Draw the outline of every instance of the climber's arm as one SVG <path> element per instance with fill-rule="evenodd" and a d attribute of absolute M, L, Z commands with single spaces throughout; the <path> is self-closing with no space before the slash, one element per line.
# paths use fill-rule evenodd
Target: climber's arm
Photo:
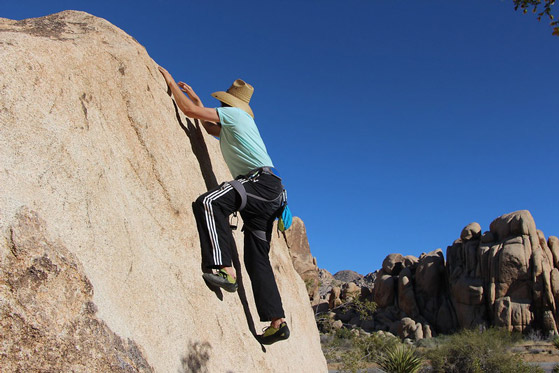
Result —
<path fill-rule="evenodd" d="M 180 110 L 187 116 L 193 118 L 218 123 L 220 119 L 215 108 L 206 108 L 202 106 L 198 106 L 184 95 L 181 90 L 168 71 L 162 67 L 158 67 L 164 77 L 166 82 L 170 89 Z"/>
<path fill-rule="evenodd" d="M 198 96 L 194 91 L 191 86 L 181 81 L 177 83 L 181 90 L 181 91 L 185 93 L 196 106 L 200 107 L 204 107 L 204 106 L 201 100 Z M 217 123 L 211 122 L 205 120 L 201 120 L 202 125 L 208 134 L 214 136 L 219 137 L 220 135 L 221 126 Z"/>
<path fill-rule="evenodd" d="M 199 97 L 194 91 L 191 86 L 181 81 L 180 81 L 176 84 L 180 87 L 181 91 L 185 93 L 195 105 L 200 107 L 204 107 L 203 103 Z"/>

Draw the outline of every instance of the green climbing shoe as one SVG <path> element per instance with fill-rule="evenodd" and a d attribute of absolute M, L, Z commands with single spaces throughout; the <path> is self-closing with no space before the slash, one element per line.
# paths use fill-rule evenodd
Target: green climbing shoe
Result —
<path fill-rule="evenodd" d="M 235 278 L 230 275 L 224 270 L 220 269 L 216 274 L 212 273 L 203 273 L 203 278 L 208 282 L 213 285 L 218 286 L 229 292 L 234 292 L 238 289 L 238 285 Z"/>
<path fill-rule="evenodd" d="M 264 329 L 264 333 L 260 337 L 260 342 L 265 345 L 269 345 L 274 343 L 278 341 L 288 339 L 290 335 L 290 332 L 286 322 L 282 322 L 279 328 L 277 329 L 271 326 Z"/>

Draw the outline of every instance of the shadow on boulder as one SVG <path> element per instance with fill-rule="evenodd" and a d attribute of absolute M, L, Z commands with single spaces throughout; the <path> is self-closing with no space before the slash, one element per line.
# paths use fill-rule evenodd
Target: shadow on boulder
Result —
<path fill-rule="evenodd" d="M 189 349 L 187 353 L 181 360 L 181 368 L 180 373 L 208 372 L 207 364 L 209 360 L 212 347 L 208 342 L 200 343 L 202 342 L 189 342 Z"/>

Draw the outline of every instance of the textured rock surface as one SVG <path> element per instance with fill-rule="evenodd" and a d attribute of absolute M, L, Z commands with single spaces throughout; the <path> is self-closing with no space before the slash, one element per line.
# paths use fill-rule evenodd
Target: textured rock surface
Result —
<path fill-rule="evenodd" d="M 344 301 L 347 301 L 351 299 L 354 299 L 361 296 L 361 288 L 356 284 L 352 282 L 350 282 L 345 284 L 342 288 L 342 292 L 341 297 Z"/>
<path fill-rule="evenodd" d="M 326 297 L 334 285 L 332 284 L 336 281 L 335 280 L 333 276 L 330 272 L 325 269 L 319 269 L 318 275 L 319 279 L 320 286 L 319 289 L 319 294 L 321 298 Z"/>
<path fill-rule="evenodd" d="M 337 272 L 333 275 L 334 279 L 335 279 L 341 282 L 356 282 L 363 278 L 363 275 L 351 270 L 342 270 Z"/>
<path fill-rule="evenodd" d="M 36 371 L 39 367 L 43 371 L 81 371 L 85 372 L 120 371 L 136 371 L 149 372 L 154 371 L 145 359 L 144 352 L 130 339 L 124 340 L 111 331 L 104 322 L 96 317 L 96 305 L 92 302 L 93 288 L 82 267 L 73 254 L 62 245 L 46 237 L 46 224 L 33 212 L 23 208 L 18 213 L 9 229 L 9 253 L 0 264 L 0 293 L 2 301 L 0 305 L 0 332 L 1 336 L 0 357 L 3 371 Z"/>
<path fill-rule="evenodd" d="M 290 340 L 263 349 L 253 336 L 266 325 L 258 321 L 249 279 L 240 261 L 241 288 L 238 294 L 213 293 L 201 279 L 200 250 L 191 204 L 199 194 L 231 177 L 221 157 L 217 142 L 200 131 L 199 124 L 178 113 L 155 63 L 134 39 L 104 20 L 79 12 L 67 12 L 23 21 L 0 20 L 0 69 L 2 92 L 0 99 L 0 180 L 2 195 L 0 202 L 0 309 L 2 313 L 0 344 L 2 365 L 24 371 L 46 367 L 52 371 L 153 371 L 162 372 L 213 371 L 272 371 L 280 365 L 286 371 L 327 371 L 305 285 L 293 267 L 285 241 L 273 239 L 271 259 L 292 332 Z M 243 254 L 241 232 L 235 232 L 240 259 Z"/>
<path fill-rule="evenodd" d="M 382 269 L 386 274 L 393 275 L 398 275 L 400 270 L 403 268 L 404 261 L 404 257 L 400 254 L 396 253 L 392 254 L 389 254 L 384 260 L 382 264 Z"/>
<path fill-rule="evenodd" d="M 291 228 L 287 230 L 285 235 L 294 267 L 305 283 L 310 300 L 313 305 L 319 300 L 319 274 L 316 260 L 311 254 L 305 226 L 302 220 L 294 216 Z"/>

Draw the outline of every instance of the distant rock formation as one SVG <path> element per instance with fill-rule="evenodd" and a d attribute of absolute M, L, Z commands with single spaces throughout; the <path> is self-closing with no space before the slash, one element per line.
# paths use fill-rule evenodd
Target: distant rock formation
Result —
<path fill-rule="evenodd" d="M 423 329 L 423 337 L 435 333 L 448 333 L 461 328 L 470 328 L 496 326 L 522 332 L 536 329 L 548 333 L 557 333 L 559 291 L 558 240 L 552 236 L 546 241 L 544 234 L 538 230 L 529 211 L 523 210 L 501 216 L 493 221 L 488 232 L 483 233 L 479 224 L 471 223 L 464 228 L 459 239 L 447 248 L 447 263 L 440 249 L 421 255 L 418 260 L 412 259 L 406 262 L 400 254 L 390 254 L 385 260 L 374 287 L 374 299 L 379 308 L 375 316 L 376 328 L 390 331 L 404 338 L 413 334 L 409 330 Z M 415 333 L 417 339 L 422 333 Z"/>
<path fill-rule="evenodd" d="M 292 371 L 327 371 L 305 285 L 294 268 L 284 239 L 272 239 L 271 259 L 292 333 L 290 339 L 264 349 L 255 337 L 266 324 L 258 320 L 249 278 L 242 263 L 244 239 L 239 231 L 234 232 L 238 252 L 234 257 L 241 287 L 233 294 L 211 291 L 201 277 L 199 240 L 191 205 L 198 195 L 232 177 L 221 156 L 218 142 L 200 130 L 199 123 L 183 116 L 177 109 L 154 62 L 137 41 L 107 21 L 82 12 L 67 11 L 50 16 L 19 21 L 0 19 L 0 70 L 2 93 L 0 97 L 0 263 L 0 363 L 2 371 L 181 372 L 243 372 Z"/>
<path fill-rule="evenodd" d="M 351 270 L 342 270 L 333 275 L 325 269 L 319 269 L 320 290 L 319 291 L 320 297 L 318 301 L 314 302 L 313 307 L 316 313 L 323 313 L 333 310 L 338 320 L 343 319 L 346 324 L 351 320 L 353 326 L 362 326 L 372 327 L 372 322 L 367 322 L 363 325 L 356 312 L 347 310 L 339 307 L 356 300 L 372 300 L 372 290 L 377 272 L 370 273 L 365 276 Z"/>
<path fill-rule="evenodd" d="M 478 224 L 474 223 L 465 227 L 459 239 L 447 249 L 447 272 L 449 277 L 451 298 L 460 327 L 473 327 L 487 324 L 505 327 L 510 330 L 523 331 L 534 329 L 557 333 L 557 323 L 559 319 L 557 311 L 557 295 L 559 291 L 558 283 L 551 281 L 559 275 L 552 249 L 557 252 L 556 237 L 551 236 L 548 244 L 542 232 L 538 230 L 530 213 L 524 210 L 502 216 L 491 223 L 489 232 L 482 234 Z"/>
<path fill-rule="evenodd" d="M 417 339 L 428 338 L 439 333 L 451 333 L 461 328 L 484 328 L 492 326 L 504 327 L 512 331 L 526 332 L 538 329 L 546 334 L 557 333 L 559 318 L 559 239 L 551 235 L 547 240 L 542 232 L 538 230 L 529 211 L 523 210 L 501 216 L 491 223 L 489 231 L 482 234 L 481 226 L 477 223 L 468 224 L 462 231 L 459 239 L 447 248 L 446 262 L 441 248 L 422 255 L 418 258 L 394 253 L 386 257 L 380 270 L 361 279 L 349 271 L 342 271 L 340 278 L 348 282 L 340 281 L 331 276 L 329 291 L 315 310 L 326 313 L 329 309 L 334 319 L 349 327 L 360 327 L 366 331 L 383 330 L 404 338 Z M 359 285 L 361 290 L 360 301 L 374 300 L 378 307 L 372 320 L 362 320 L 349 305 Z M 373 287 L 361 282 L 370 276 L 374 282 Z M 321 278 L 328 278 L 326 270 L 321 270 Z"/>
<path fill-rule="evenodd" d="M 364 276 L 354 271 L 350 270 L 342 270 L 337 272 L 332 276 L 337 280 L 343 282 L 355 282 L 361 280 Z"/>
<path fill-rule="evenodd" d="M 319 281 L 319 295 L 321 299 L 325 299 L 328 294 L 331 290 L 334 285 L 333 286 L 334 281 L 336 281 L 331 273 L 325 269 L 319 269 L 318 273 Z"/>

